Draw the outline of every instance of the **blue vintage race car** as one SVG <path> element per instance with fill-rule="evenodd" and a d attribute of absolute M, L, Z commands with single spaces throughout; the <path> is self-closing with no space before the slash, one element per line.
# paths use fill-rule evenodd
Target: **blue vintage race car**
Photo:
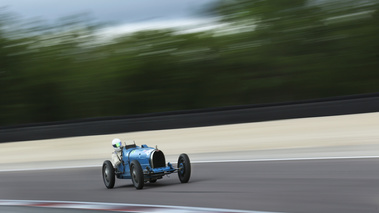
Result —
<path fill-rule="evenodd" d="M 102 168 L 102 175 L 105 186 L 109 189 L 113 188 L 115 183 L 115 176 L 119 179 L 131 179 L 136 189 L 142 189 L 146 182 L 154 183 L 159 179 L 166 175 L 177 172 L 181 183 L 186 183 L 189 181 L 191 173 L 191 165 L 190 160 L 187 154 L 181 154 L 178 159 L 177 168 L 174 168 L 170 162 L 166 163 L 165 157 L 164 153 L 156 148 L 149 147 L 145 145 L 138 146 L 134 144 L 132 145 L 126 145 L 122 148 L 120 160 L 122 162 L 115 168 L 109 160 L 104 161 Z"/>

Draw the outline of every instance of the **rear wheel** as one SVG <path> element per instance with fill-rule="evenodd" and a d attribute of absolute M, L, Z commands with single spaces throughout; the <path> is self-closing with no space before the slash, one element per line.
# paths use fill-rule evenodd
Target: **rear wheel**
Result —
<path fill-rule="evenodd" d="M 189 181 L 191 174 L 191 167 L 190 160 L 187 154 L 181 154 L 178 159 L 178 163 L 177 165 L 178 169 L 178 173 L 179 179 L 181 182 L 182 183 L 186 183 Z"/>
<path fill-rule="evenodd" d="M 137 160 L 133 160 L 131 163 L 130 168 L 131 175 L 133 184 L 134 185 L 136 189 L 142 189 L 144 185 L 144 177 L 142 168 L 140 164 Z"/>
<path fill-rule="evenodd" d="M 102 171 L 103 180 L 106 187 L 106 188 L 110 189 L 114 187 L 115 181 L 115 172 L 112 164 L 109 160 L 105 160 L 103 164 Z"/>

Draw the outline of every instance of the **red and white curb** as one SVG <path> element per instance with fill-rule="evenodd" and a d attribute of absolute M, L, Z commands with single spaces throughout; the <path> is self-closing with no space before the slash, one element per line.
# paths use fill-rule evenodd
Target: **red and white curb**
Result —
<path fill-rule="evenodd" d="M 204 208 L 189 207 L 177 206 L 153 205 L 126 204 L 118 203 L 111 203 L 89 202 L 60 201 L 43 201 L 21 200 L 0 200 L 0 206 L 11 206 L 32 207 L 51 208 L 68 209 L 97 210 L 117 212 L 140 213 L 169 213 L 173 212 L 178 213 L 275 213 L 273 212 L 252 211 L 234 210 L 226 209 Z"/>

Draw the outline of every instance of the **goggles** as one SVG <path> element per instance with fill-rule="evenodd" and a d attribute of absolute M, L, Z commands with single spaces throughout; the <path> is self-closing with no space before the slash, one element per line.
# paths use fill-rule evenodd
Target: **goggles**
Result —
<path fill-rule="evenodd" d="M 114 144 L 113 147 L 117 148 L 121 147 L 121 142 Z"/>

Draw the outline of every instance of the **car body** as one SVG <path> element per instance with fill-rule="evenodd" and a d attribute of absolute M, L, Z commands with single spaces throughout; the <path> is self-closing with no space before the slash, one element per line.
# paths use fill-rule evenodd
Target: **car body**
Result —
<path fill-rule="evenodd" d="M 121 148 L 121 155 L 120 159 L 121 163 L 114 167 L 112 163 L 108 160 L 104 161 L 102 169 L 103 180 L 106 187 L 109 188 L 113 188 L 115 183 L 115 176 L 119 179 L 132 179 L 133 185 L 138 189 L 142 189 L 146 182 L 154 183 L 159 179 L 166 175 L 174 173 L 178 173 L 178 176 L 181 183 L 187 183 L 189 180 L 191 172 L 191 166 L 189 158 L 187 154 L 181 154 L 178 159 L 177 169 L 169 162 L 166 165 L 165 155 L 161 150 L 145 145 L 138 146 L 134 144 L 130 145 L 126 145 Z"/>

